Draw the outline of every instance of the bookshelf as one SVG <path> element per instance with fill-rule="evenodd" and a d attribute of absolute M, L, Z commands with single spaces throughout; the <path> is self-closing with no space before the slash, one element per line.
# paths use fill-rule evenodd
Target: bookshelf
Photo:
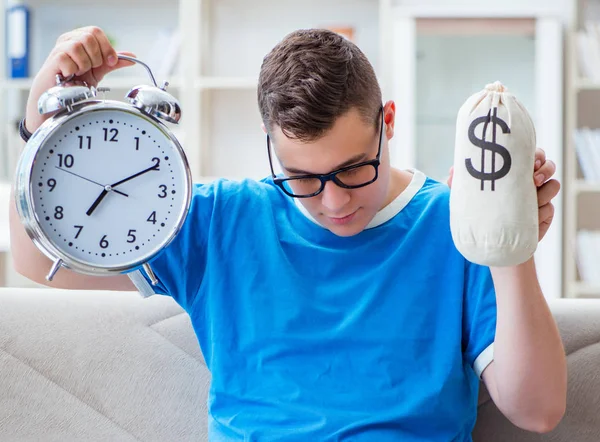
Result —
<path fill-rule="evenodd" d="M 384 54 L 389 50 L 389 19 L 392 0 L 333 0 L 326 2 L 319 0 L 294 1 L 257 0 L 250 4 L 244 0 L 106 0 L 92 4 L 75 0 L 24 0 L 30 8 L 31 24 L 30 76 L 35 76 L 60 34 L 82 26 L 97 25 L 115 40 L 115 49 L 130 51 L 151 67 L 158 83 L 168 79 L 170 85 L 168 91 L 179 99 L 183 111 L 179 126 L 170 125 L 186 151 L 194 181 L 205 181 L 214 177 L 245 178 L 262 178 L 269 173 L 264 136 L 257 104 L 256 89 L 260 66 L 266 53 L 288 33 L 296 29 L 310 27 L 353 28 L 355 42 L 366 53 L 381 78 L 390 78 Z M 0 31 L 0 166 L 0 192 L 7 193 L 22 144 L 17 132 L 17 124 L 23 113 L 32 78 L 12 79 L 6 76 L 5 33 Z M 149 78 L 140 65 L 109 74 L 100 84 L 111 89 L 105 98 L 122 100 L 128 90 L 139 84 L 148 84 Z M 170 74 L 160 75 L 163 51 L 156 44 L 166 33 L 179 33 L 179 55 Z M 0 229 L 0 260 L 8 245 L 8 232 L 5 227 Z M 0 0 L 0 23 L 4 24 L 7 0 Z M 6 204 L 0 210 L 0 228 L 7 217 Z"/>
<path fill-rule="evenodd" d="M 110 0 L 94 5 L 84 5 L 74 0 L 64 0 L 59 4 L 45 0 L 26 0 L 31 12 L 31 34 L 30 69 L 32 76 L 38 70 L 60 34 L 81 26 L 98 25 L 116 40 L 116 49 L 129 50 L 151 66 L 158 82 L 169 80 L 169 91 L 180 100 L 183 116 L 176 133 L 188 155 L 194 179 L 198 180 L 208 176 L 218 176 L 263 178 L 268 172 L 261 123 L 256 100 L 256 87 L 260 65 L 264 56 L 286 34 L 298 28 L 317 27 L 342 28 L 348 26 L 353 29 L 355 41 L 367 55 L 381 76 L 380 49 L 388 39 L 383 24 L 391 5 L 391 0 L 334 0 L 324 3 L 319 0 L 308 0 L 300 4 L 290 1 L 257 0 L 250 6 L 242 0 L 181 0 L 170 2 L 131 0 Z M 14 146 L 16 122 L 22 113 L 32 79 L 6 79 L 5 56 L 0 62 L 0 100 L 14 104 L 0 108 L 0 164 L 0 179 L 11 180 L 12 164 L 8 165 L 6 150 L 20 148 Z M 101 84 L 112 89 L 105 97 L 121 101 L 129 88 L 150 81 L 142 67 L 136 66 L 107 75 Z M 171 75 L 160 75 L 161 51 L 157 49 L 157 39 L 166 31 L 179 33 L 179 56 Z M 0 2 L 0 24 L 5 22 L 5 0 Z M 4 51 L 4 33 L 0 33 L 0 47 Z M 16 155 L 13 151 L 8 157 L 13 161 Z"/>
<path fill-rule="evenodd" d="M 564 228 L 564 289 L 566 298 L 600 298 L 600 281 L 598 267 L 600 260 L 600 181 L 600 117 L 598 117 L 597 106 L 600 101 L 600 1 L 574 0 L 573 5 L 573 12 L 567 35 L 567 46 L 565 96 L 565 131 L 564 176 L 563 189 L 565 193 Z"/>
<path fill-rule="evenodd" d="M 287 33 L 299 28 L 314 27 L 353 27 L 356 42 L 371 61 L 381 82 L 384 98 L 396 100 L 397 108 L 396 134 L 391 144 L 393 166 L 401 167 L 422 167 L 426 173 L 443 172 L 451 165 L 449 159 L 450 146 L 440 155 L 419 151 L 417 140 L 425 124 L 449 125 L 455 118 L 431 112 L 417 114 L 416 78 L 419 22 L 424 19 L 448 18 L 451 30 L 461 29 L 451 20 L 505 18 L 535 20 L 527 22 L 525 28 L 512 26 L 506 32 L 531 34 L 533 24 L 541 42 L 558 36 L 553 18 L 564 12 L 561 7 L 550 7 L 545 0 L 537 0 L 525 8 L 521 1 L 513 0 L 499 4 L 484 3 L 471 0 L 450 5 L 446 1 L 397 0 L 308 0 L 301 2 L 289 0 L 256 0 L 250 4 L 243 0 L 107 0 L 94 4 L 73 0 L 26 0 L 32 10 L 32 73 L 37 71 L 59 35 L 75 27 L 96 24 L 117 37 L 117 49 L 130 50 L 155 70 L 153 44 L 157 30 L 163 29 L 177 30 L 180 34 L 179 57 L 172 74 L 166 77 L 157 74 L 157 81 L 170 80 L 169 91 L 179 98 L 184 113 L 177 134 L 189 158 L 194 180 L 198 181 L 217 176 L 263 178 L 268 172 L 266 151 L 256 99 L 257 78 L 262 58 Z M 21 117 L 31 79 L 14 80 L 5 78 L 5 57 L 0 58 L 0 183 L 10 182 L 12 169 L 5 156 L 8 151 L 12 162 L 22 144 L 16 133 L 14 119 Z M 563 54 L 553 49 L 550 53 L 542 51 L 536 66 L 535 104 L 539 111 L 540 143 L 553 158 L 557 158 L 556 140 L 562 140 L 562 116 L 560 127 L 556 122 L 562 111 L 554 103 L 555 94 L 547 94 L 546 90 L 555 90 L 556 62 Z M 149 81 L 142 67 L 133 67 L 108 75 L 101 84 L 112 89 L 108 98 L 121 99 L 130 87 Z M 540 268 L 550 285 L 561 278 L 554 262 L 559 259 L 555 238 L 563 226 L 556 221 L 539 254 Z M 448 32 L 437 28 L 439 22 L 429 22 L 428 32 Z M 581 182 L 585 194 L 592 193 L 593 186 Z M 600 90 L 595 84 L 582 82 L 581 87 Z M 447 80 L 443 69 L 439 69 L 438 82 Z M 488 27 L 477 26 L 476 32 L 489 33 Z M 0 33 L 0 49 L 4 50 L 4 33 Z M 12 100 L 23 103 L 19 106 L 6 106 Z M 4 7 L 0 11 L 0 23 L 4 23 Z M 503 27 L 510 22 L 492 20 Z M 458 104 L 468 97 L 461 95 Z"/>

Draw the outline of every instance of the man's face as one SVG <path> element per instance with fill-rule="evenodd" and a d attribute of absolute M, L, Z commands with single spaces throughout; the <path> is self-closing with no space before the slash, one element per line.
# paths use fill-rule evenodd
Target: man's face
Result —
<path fill-rule="evenodd" d="M 376 158 L 379 145 L 380 133 L 379 127 L 364 122 L 357 110 L 353 109 L 346 114 L 338 118 L 332 129 L 315 142 L 305 143 L 286 137 L 278 126 L 273 130 L 273 144 L 276 155 L 286 176 L 290 177 L 307 174 L 326 174 L 341 168 Z M 321 193 L 313 197 L 298 199 L 312 216 L 327 229 L 340 236 L 352 236 L 362 231 L 383 206 L 388 195 L 390 172 L 388 141 L 393 133 L 389 124 L 384 129 L 378 174 L 377 180 L 367 186 L 355 189 L 343 188 L 329 180 Z M 392 115 L 388 116 L 386 121 L 393 120 L 393 110 L 386 106 Z"/>

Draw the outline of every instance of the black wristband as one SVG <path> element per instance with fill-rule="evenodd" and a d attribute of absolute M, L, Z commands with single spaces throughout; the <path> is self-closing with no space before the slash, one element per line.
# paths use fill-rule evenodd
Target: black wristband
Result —
<path fill-rule="evenodd" d="M 25 125 L 25 118 L 24 118 L 20 121 L 19 126 L 19 133 L 22 139 L 26 142 L 31 138 L 32 134 L 27 129 Z"/>

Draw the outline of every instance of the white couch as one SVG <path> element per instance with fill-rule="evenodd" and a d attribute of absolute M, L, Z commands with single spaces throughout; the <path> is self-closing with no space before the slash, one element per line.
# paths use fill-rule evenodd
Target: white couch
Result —
<path fill-rule="evenodd" d="M 49 442 L 163 441 L 167 442 L 206 441 L 206 395 L 210 379 L 187 315 L 168 297 L 155 296 L 145 299 L 133 292 L 70 291 L 42 288 L 1 288 L 0 296 L 0 442 L 38 441 Z M 483 389 L 480 402 L 478 422 L 474 432 L 475 442 L 531 442 L 536 441 L 585 442 L 600 441 L 600 320 L 600 300 L 561 300 L 553 303 L 552 307 L 562 332 L 569 358 L 569 395 L 567 415 L 555 431 L 543 436 L 518 430 L 500 414 Z"/>

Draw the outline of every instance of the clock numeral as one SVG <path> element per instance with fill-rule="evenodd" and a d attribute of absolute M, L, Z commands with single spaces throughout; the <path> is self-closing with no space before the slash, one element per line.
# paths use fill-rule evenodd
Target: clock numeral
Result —
<path fill-rule="evenodd" d="M 147 220 L 149 222 L 153 222 L 151 223 L 156 224 L 156 211 L 153 211 L 150 215 Z"/>
<path fill-rule="evenodd" d="M 63 167 L 70 168 L 72 167 L 74 163 L 74 159 L 73 155 L 69 154 L 65 155 L 62 154 L 58 154 L 59 162 L 59 167 Z"/>
<path fill-rule="evenodd" d="M 161 198 L 166 198 L 167 196 L 167 191 L 166 193 L 167 187 L 167 186 L 163 184 L 162 184 L 158 186 L 161 190 L 161 193 L 158 194 L 158 197 Z"/>
<path fill-rule="evenodd" d="M 137 231 L 134 229 L 130 229 L 127 236 L 128 236 L 128 238 L 127 242 L 130 243 L 134 243 L 136 240 L 136 236 L 133 234 Z"/>
<path fill-rule="evenodd" d="M 75 225 L 74 228 L 78 230 L 74 238 L 77 239 L 79 236 L 83 228 L 83 226 L 77 225 Z"/>
<path fill-rule="evenodd" d="M 49 180 L 48 178 L 47 184 L 50 188 L 49 192 L 50 191 L 51 193 L 54 189 L 56 185 L 56 180 L 52 178 L 50 178 Z"/>
<path fill-rule="evenodd" d="M 135 137 L 136 142 L 136 146 L 135 150 L 138 151 L 139 149 L 140 139 L 139 137 Z"/>
<path fill-rule="evenodd" d="M 58 220 L 63 219 L 64 216 L 63 211 L 64 210 L 62 206 L 56 206 L 55 209 L 54 218 Z"/>
<path fill-rule="evenodd" d="M 118 129 L 114 128 L 109 129 L 107 128 L 103 128 L 104 134 L 104 141 L 117 142 L 118 142 L 117 135 L 118 137 Z M 110 140 L 109 137 L 109 132 L 111 135 Z"/>
<path fill-rule="evenodd" d="M 104 249 L 108 248 L 109 244 L 109 243 L 106 239 L 107 235 L 104 235 L 101 239 L 99 243 L 100 247 Z"/>
<path fill-rule="evenodd" d="M 160 159 L 156 157 L 154 157 L 153 156 L 152 161 L 155 162 L 155 166 L 153 167 L 157 168 L 154 170 L 161 170 L 159 169 L 160 163 Z"/>
<path fill-rule="evenodd" d="M 83 149 L 84 148 L 84 144 L 87 144 L 87 146 L 86 146 L 88 150 L 91 149 L 91 136 L 86 136 L 85 138 L 87 142 L 88 143 L 84 143 L 84 136 L 78 136 L 79 142 L 79 149 Z"/>

